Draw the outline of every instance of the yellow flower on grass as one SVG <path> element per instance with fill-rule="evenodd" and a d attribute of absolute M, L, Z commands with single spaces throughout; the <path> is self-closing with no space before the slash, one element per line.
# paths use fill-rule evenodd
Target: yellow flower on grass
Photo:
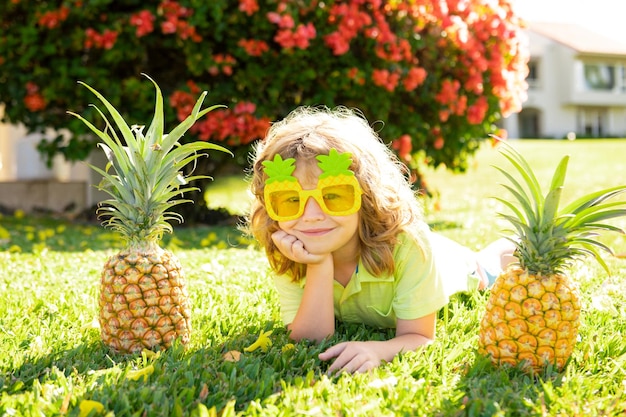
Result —
<path fill-rule="evenodd" d="M 206 247 L 211 245 L 218 240 L 218 237 L 216 233 L 214 232 L 210 232 L 206 237 L 201 240 L 201 246 Z"/>
<path fill-rule="evenodd" d="M 98 414 L 104 411 L 104 407 L 102 403 L 92 400 L 82 400 L 79 405 L 79 411 L 80 409 L 79 417 L 85 417 L 89 416 L 92 411 Z"/>
<path fill-rule="evenodd" d="M 146 381 L 150 375 L 154 372 L 154 366 L 151 364 L 142 369 L 129 371 L 126 375 L 126 379 L 135 380 L 135 381 L 142 377 L 144 378 L 144 381 Z"/>
<path fill-rule="evenodd" d="M 295 345 L 291 343 L 288 343 L 284 345 L 281 350 L 283 354 L 288 353 L 295 351 Z"/>
<path fill-rule="evenodd" d="M 14 211 L 14 216 L 16 219 L 20 219 L 24 218 L 25 214 L 25 213 L 22 209 L 18 209 Z"/>
<path fill-rule="evenodd" d="M 272 340 L 268 337 L 274 332 L 272 330 L 265 332 L 261 330 L 259 336 L 255 342 L 249 346 L 243 349 L 246 352 L 250 352 L 254 351 L 259 348 L 264 352 L 266 352 L 272 344 Z"/>
<path fill-rule="evenodd" d="M 147 349 L 143 349 L 141 353 L 144 358 L 144 360 L 147 359 L 156 359 L 160 357 L 161 353 L 161 351 L 155 352 Z"/>

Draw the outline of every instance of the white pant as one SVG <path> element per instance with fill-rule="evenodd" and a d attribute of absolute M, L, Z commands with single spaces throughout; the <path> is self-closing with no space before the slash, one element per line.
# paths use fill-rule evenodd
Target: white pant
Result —
<path fill-rule="evenodd" d="M 465 292 L 477 290 L 480 278 L 477 273 L 478 265 L 476 253 L 470 249 L 442 235 L 435 232 L 429 232 L 429 239 L 435 261 L 436 267 L 443 279 L 445 289 L 448 296 L 460 292 Z"/>

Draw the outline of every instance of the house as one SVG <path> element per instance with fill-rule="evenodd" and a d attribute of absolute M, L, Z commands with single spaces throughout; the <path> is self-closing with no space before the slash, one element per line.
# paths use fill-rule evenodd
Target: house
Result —
<path fill-rule="evenodd" d="M 601 36 L 577 25 L 558 23 L 529 23 L 527 31 L 530 54 L 528 82 L 529 86 L 527 101 L 523 103 L 522 111 L 503 120 L 503 127 L 508 130 L 509 137 L 520 138 L 610 137 L 626 137 L 626 38 L 623 42 Z"/>

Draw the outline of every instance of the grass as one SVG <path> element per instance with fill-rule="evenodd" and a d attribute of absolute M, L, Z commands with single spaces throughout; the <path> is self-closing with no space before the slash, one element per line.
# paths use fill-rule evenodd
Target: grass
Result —
<path fill-rule="evenodd" d="M 126 416 L 321 416 L 597 416 L 626 415 L 626 262 L 618 257 L 606 257 L 612 274 L 611 278 L 590 259 L 575 266 L 571 274 L 578 280 L 584 302 L 580 338 L 568 367 L 561 374 L 551 370 L 532 378 L 513 369 L 496 369 L 475 353 L 478 325 L 488 294 L 455 297 L 440 318 L 437 342 L 417 352 L 408 352 L 366 375 L 326 376 L 327 365 L 316 358 L 325 345 L 302 343 L 291 345 L 280 322 L 277 301 L 263 254 L 236 230 L 222 227 L 177 228 L 174 236 L 167 236 L 163 244 L 176 252 L 185 269 L 193 306 L 194 333 L 187 348 L 176 346 L 164 352 L 127 357 L 114 354 L 101 345 L 96 317 L 100 267 L 122 244 L 113 234 L 94 225 L 16 215 L 0 217 L 0 416 L 86 415 L 87 404 L 101 404 L 102 412 L 94 408 L 91 415 Z M 440 194 L 428 207 L 427 218 L 436 229 L 475 249 L 497 237 L 505 226 L 494 214 L 503 209 L 489 196 L 506 195 L 496 183 L 502 179 L 490 165 L 505 163 L 496 151 L 487 147 L 480 151 L 467 175 L 455 175 L 438 168 L 427 173 L 431 188 Z M 561 154 L 572 154 L 564 199 L 619 183 L 626 179 L 626 140 L 603 141 L 516 141 L 545 185 Z M 328 344 L 344 340 L 387 339 L 393 332 L 340 323 L 337 334 Z M 262 331 L 271 331 L 272 345 L 265 351 L 244 352 Z M 601 237 L 620 253 L 626 253 L 626 238 L 608 235 Z M 235 179 L 226 188 L 240 190 L 235 205 L 240 205 L 244 181 Z M 235 350 L 244 353 L 238 362 L 225 361 L 224 354 Z M 623 218 L 615 223 L 626 228 Z"/>

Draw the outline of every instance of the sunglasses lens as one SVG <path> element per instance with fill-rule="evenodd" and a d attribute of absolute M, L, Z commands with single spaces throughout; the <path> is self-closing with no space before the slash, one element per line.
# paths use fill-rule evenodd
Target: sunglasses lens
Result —
<path fill-rule="evenodd" d="M 274 212 L 277 215 L 281 217 L 288 217 L 296 215 L 298 213 L 300 206 L 300 199 L 298 191 L 294 190 L 289 190 L 287 191 L 276 191 L 271 193 L 269 197 L 269 202 Z"/>
<path fill-rule="evenodd" d="M 332 213 L 339 213 L 349 211 L 355 206 L 356 200 L 355 190 L 353 186 L 348 184 L 331 186 L 322 188 L 322 194 L 324 203 L 328 211 Z"/>

